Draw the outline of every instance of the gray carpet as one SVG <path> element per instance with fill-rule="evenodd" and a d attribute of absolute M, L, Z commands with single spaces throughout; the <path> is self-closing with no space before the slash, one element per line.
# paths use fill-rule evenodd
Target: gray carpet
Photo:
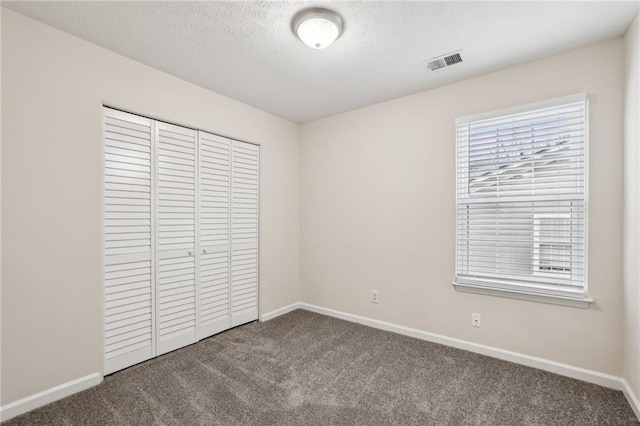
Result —
<path fill-rule="evenodd" d="M 530 368 L 304 311 L 299 310 L 264 323 L 248 324 L 109 376 L 98 386 L 8 421 L 6 425 L 238 425 L 391 425 L 640 425 L 620 392 Z"/>

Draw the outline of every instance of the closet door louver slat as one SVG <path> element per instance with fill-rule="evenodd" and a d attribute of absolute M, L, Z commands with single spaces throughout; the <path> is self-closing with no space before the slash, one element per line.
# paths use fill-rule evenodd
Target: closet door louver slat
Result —
<path fill-rule="evenodd" d="M 204 132 L 199 132 L 199 206 L 200 288 L 200 318 L 198 334 L 199 340 L 230 328 L 230 290 L 229 286 L 230 258 L 230 150 L 231 140 Z"/>
<path fill-rule="evenodd" d="M 105 375 L 150 358 L 154 355 L 154 334 L 152 325 L 154 296 L 152 226 L 152 197 L 153 191 L 151 150 L 153 124 L 151 120 L 105 107 L 104 112 L 104 144 L 105 160 L 104 167 L 105 249 L 105 275 L 104 279 L 105 299 Z"/>
<path fill-rule="evenodd" d="M 258 319 L 258 240 L 259 188 L 259 146 L 233 140 L 232 148 L 231 223 L 231 327 Z"/>
<path fill-rule="evenodd" d="M 157 170 L 156 177 L 157 227 L 156 236 L 158 269 L 157 276 L 156 307 L 157 355 L 171 351 L 196 341 L 196 302 L 197 298 L 196 275 L 196 134 L 194 130 L 157 121 L 156 128 L 156 152 Z"/>

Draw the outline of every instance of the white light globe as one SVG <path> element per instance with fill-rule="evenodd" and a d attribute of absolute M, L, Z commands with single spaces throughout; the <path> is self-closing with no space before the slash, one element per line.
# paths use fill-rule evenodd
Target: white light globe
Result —
<path fill-rule="evenodd" d="M 305 20 L 299 26 L 297 30 L 298 37 L 308 46 L 315 49 L 322 49 L 327 47 L 333 43 L 337 38 L 339 34 L 339 29 L 334 23 L 328 20 L 320 18 Z"/>
<path fill-rule="evenodd" d="M 344 28 L 344 22 L 341 16 L 327 9 L 314 8 L 303 10 L 296 14 L 292 20 L 292 30 L 304 44 L 314 49 L 322 49 L 327 47 L 333 43 L 341 34 Z"/>

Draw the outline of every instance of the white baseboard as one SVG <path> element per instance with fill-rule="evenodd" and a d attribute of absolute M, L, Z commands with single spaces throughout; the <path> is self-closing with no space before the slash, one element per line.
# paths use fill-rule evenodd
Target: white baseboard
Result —
<path fill-rule="evenodd" d="M 298 302 L 286 306 L 264 314 L 260 316 L 260 321 L 263 322 L 270 320 L 277 317 L 288 313 L 300 308 L 302 303 Z"/>
<path fill-rule="evenodd" d="M 637 395 L 635 395 L 628 382 L 624 379 L 622 379 L 623 388 L 622 390 L 625 397 L 635 413 L 640 421 L 640 400 Z"/>
<path fill-rule="evenodd" d="M 104 379 L 100 373 L 95 373 L 73 380 L 27 397 L 10 403 L 0 407 L 0 421 L 4 421 L 29 411 L 43 406 L 55 401 L 71 395 L 99 384 Z"/>
<path fill-rule="evenodd" d="M 617 390 L 623 390 L 622 378 L 603 373 L 545 359 L 475 343 L 463 340 L 423 331 L 390 323 L 342 312 L 305 303 L 301 303 L 299 308 L 314 312 L 388 331 L 456 348 L 531 367 L 596 384 Z"/>
<path fill-rule="evenodd" d="M 619 377 L 550 360 L 458 339 L 360 316 L 313 305 L 307 303 L 297 302 L 260 316 L 260 320 L 264 322 L 298 309 L 302 309 L 387 331 L 464 350 L 523 365 L 565 376 L 617 390 L 622 392 L 640 421 L 640 402 L 625 379 Z"/>
<path fill-rule="evenodd" d="M 535 368 L 607 387 L 617 390 L 621 390 L 640 421 L 640 401 L 628 384 L 626 380 L 619 377 L 545 359 L 462 340 L 381 321 L 300 302 L 297 302 L 267 313 L 260 316 L 260 321 L 264 322 L 298 309 L 302 309 L 387 331 L 393 332 L 415 338 L 465 350 Z M 103 378 L 99 372 L 88 375 L 0 407 L 0 421 L 4 421 L 50 403 L 99 384 Z"/>

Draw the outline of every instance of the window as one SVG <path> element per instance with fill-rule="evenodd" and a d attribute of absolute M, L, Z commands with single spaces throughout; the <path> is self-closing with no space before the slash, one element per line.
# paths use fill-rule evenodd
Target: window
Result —
<path fill-rule="evenodd" d="M 456 288 L 460 290 L 497 294 L 578 306 L 587 306 L 586 254 L 587 134 L 587 96 L 582 94 L 456 120 L 457 156 L 456 179 L 457 185 Z"/>

